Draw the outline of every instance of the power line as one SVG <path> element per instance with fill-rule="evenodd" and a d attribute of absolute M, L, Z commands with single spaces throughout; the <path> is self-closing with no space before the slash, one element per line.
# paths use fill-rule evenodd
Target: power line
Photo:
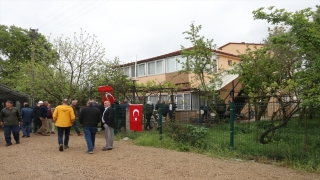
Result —
<path fill-rule="evenodd" d="M 71 2 L 73 1 L 68 1 L 67 3 L 63 5 L 59 8 L 58 9 L 57 11 L 54 11 L 49 15 L 45 18 L 41 20 L 39 21 L 41 22 L 38 22 L 37 26 L 34 27 L 37 27 L 39 25 L 45 20 L 52 15 L 58 11 Z"/>
<path fill-rule="evenodd" d="M 103 3 L 98 5 L 99 6 L 96 6 L 82 14 L 69 21 L 68 21 L 60 26 L 59 26 L 56 28 L 54 29 L 57 29 L 68 23 L 69 23 L 74 20 L 88 13 L 94 9 L 100 6 L 101 6 L 111 0 L 108 0 L 104 2 Z M 44 33 L 48 31 L 49 30 L 45 31 Z M 98 1 L 100 0 L 96 0 Z"/>
<path fill-rule="evenodd" d="M 85 0 L 84 0 L 80 2 L 79 2 L 76 4 L 70 7 L 61 13 L 61 14 L 57 16 L 53 19 L 45 24 L 45 25 L 39 28 L 43 28 L 50 24 L 56 20 L 60 17 L 61 17 L 68 12 L 71 12 L 68 10 L 73 9 L 77 7 L 81 4 L 85 2 Z"/>
<path fill-rule="evenodd" d="M 55 21 L 57 17 L 60 17 L 68 12 L 69 12 L 69 10 L 73 8 L 74 10 L 74 8 L 79 6 L 81 4 L 87 1 L 84 0 L 80 2 L 77 2 L 79 3 L 74 6 L 72 6 L 64 11 L 63 10 L 63 14 L 61 14 L 54 19 L 46 23 L 44 26 L 43 26 L 39 28 L 43 28 L 50 24 L 51 24 L 51 22 Z M 70 15 L 68 18 L 71 17 Z"/>

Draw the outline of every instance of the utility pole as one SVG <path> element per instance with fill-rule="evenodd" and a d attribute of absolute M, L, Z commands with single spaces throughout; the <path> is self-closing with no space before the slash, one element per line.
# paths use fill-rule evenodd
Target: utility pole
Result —
<path fill-rule="evenodd" d="M 37 33 L 38 29 L 31 29 L 30 27 L 31 35 L 31 102 L 33 106 L 34 104 L 34 93 L 35 95 L 34 89 L 35 75 L 34 70 L 35 62 L 34 58 L 35 48 L 35 40 L 37 36 Z"/>

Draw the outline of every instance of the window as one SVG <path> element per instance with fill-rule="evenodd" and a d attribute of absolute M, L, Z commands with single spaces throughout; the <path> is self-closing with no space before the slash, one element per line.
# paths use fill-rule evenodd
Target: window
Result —
<path fill-rule="evenodd" d="M 148 63 L 148 75 L 152 75 L 155 74 L 155 64 L 157 63 L 153 62 L 149 62 L 151 63 Z"/>
<path fill-rule="evenodd" d="M 161 95 L 161 99 L 160 100 L 161 102 L 164 101 L 167 103 L 168 101 L 168 95 Z"/>
<path fill-rule="evenodd" d="M 176 61 L 175 57 L 171 57 L 167 59 L 166 72 L 172 72 L 176 71 Z"/>
<path fill-rule="evenodd" d="M 212 64 L 216 66 L 212 68 L 214 68 L 213 71 L 214 72 L 218 72 L 218 67 L 217 60 L 216 59 L 212 59 L 213 63 Z"/>
<path fill-rule="evenodd" d="M 199 96 L 199 92 L 193 92 L 191 93 L 192 105 L 192 110 L 199 110 L 201 106 L 206 104 L 204 99 Z"/>
<path fill-rule="evenodd" d="M 180 94 L 176 95 L 176 102 L 175 102 L 177 105 L 177 109 L 182 110 L 190 110 L 191 108 L 191 94 Z"/>
<path fill-rule="evenodd" d="M 232 66 L 232 60 L 228 60 L 228 65 L 231 66 Z"/>
<path fill-rule="evenodd" d="M 191 95 L 189 94 L 184 94 L 184 101 L 183 105 L 185 110 L 190 110 L 191 108 L 191 103 L 190 98 L 191 100 Z"/>
<path fill-rule="evenodd" d="M 180 56 L 176 58 L 180 61 L 179 63 L 177 60 L 177 68 L 178 72 L 179 70 L 183 70 L 183 65 L 181 64 L 185 64 L 187 59 L 186 57 L 183 58 Z"/>
<path fill-rule="evenodd" d="M 140 76 L 145 76 L 146 75 L 145 70 L 145 64 L 139 64 L 138 67 L 138 74 L 137 72 L 138 76 L 137 74 L 138 78 Z"/>
<path fill-rule="evenodd" d="M 164 60 L 158 60 L 160 61 L 156 61 L 156 73 L 159 74 L 164 73 L 164 67 L 163 63 L 164 65 Z"/>
<path fill-rule="evenodd" d="M 290 95 L 284 95 L 284 102 L 290 102 L 291 100 Z"/>
<path fill-rule="evenodd" d="M 131 66 L 131 77 L 135 77 L 136 75 L 135 66 Z"/>
<path fill-rule="evenodd" d="M 182 110 L 183 110 L 183 94 L 178 94 L 176 97 L 176 101 L 177 109 Z"/>
<path fill-rule="evenodd" d="M 193 110 L 197 110 L 200 109 L 200 104 L 199 106 L 200 102 L 199 104 L 200 99 L 199 94 L 198 92 L 193 92 L 191 93 L 192 97 L 191 95 L 192 101 L 192 108 Z"/>
<path fill-rule="evenodd" d="M 213 70 L 212 65 L 210 64 L 206 64 L 205 67 L 204 71 L 208 72 L 212 72 Z"/>
<path fill-rule="evenodd" d="M 157 95 L 153 95 L 151 97 L 150 95 L 150 100 L 153 104 L 155 108 L 155 104 L 156 105 L 158 100 L 158 96 Z"/>
<path fill-rule="evenodd" d="M 129 77 L 130 77 L 130 68 L 128 67 L 124 67 L 123 70 L 123 74 Z"/>

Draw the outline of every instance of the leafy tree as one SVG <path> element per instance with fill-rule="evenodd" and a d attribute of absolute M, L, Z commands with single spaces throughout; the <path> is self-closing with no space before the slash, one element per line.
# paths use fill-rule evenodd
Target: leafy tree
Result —
<path fill-rule="evenodd" d="M 36 61 L 34 65 L 30 62 L 24 64 L 23 75 L 20 81 L 26 89 L 34 89 L 35 93 L 35 99 L 47 99 L 59 104 L 61 100 L 65 98 L 74 99 L 78 99 L 82 105 L 89 99 L 90 93 L 90 89 L 94 86 L 100 75 L 99 72 L 101 66 L 105 63 L 103 58 L 104 56 L 104 50 L 101 45 L 96 41 L 96 37 L 88 34 L 83 34 L 86 32 L 81 32 L 78 39 L 75 34 L 73 41 L 69 38 L 63 39 L 62 36 L 53 41 L 54 50 L 58 53 L 58 59 L 48 57 L 48 60 L 44 61 Z M 32 84 L 32 74 L 35 78 Z M 40 51 L 45 51 L 44 48 Z M 52 60 L 52 63 L 47 64 Z M 33 70 L 30 68 L 33 66 Z"/>
<path fill-rule="evenodd" d="M 276 130 L 286 125 L 294 113 L 295 114 L 299 109 L 299 105 L 301 101 L 299 97 L 300 91 L 295 74 L 296 66 L 301 63 L 303 59 L 295 45 L 296 40 L 290 33 L 286 31 L 284 27 L 276 27 L 269 31 L 269 37 L 264 40 L 264 47 L 260 48 L 255 47 L 254 49 L 247 48 L 246 53 L 240 55 L 242 61 L 236 69 L 237 73 L 241 74 L 240 79 L 244 87 L 244 89 L 255 106 L 256 116 L 256 120 L 259 120 L 265 113 L 270 100 L 277 102 L 280 106 L 278 110 L 273 113 L 270 126 L 266 131 L 261 134 L 260 141 L 262 143 L 267 143 L 271 141 Z"/>
<path fill-rule="evenodd" d="M 118 99 L 122 100 L 127 99 L 129 100 L 131 95 L 133 83 L 131 81 L 128 77 L 128 76 L 124 75 L 120 60 L 117 56 L 113 59 L 105 62 L 104 63 L 100 68 L 99 71 L 98 71 L 100 75 L 98 80 L 96 82 L 96 88 L 99 86 L 105 85 L 109 85 L 113 87 L 115 95 Z"/>
<path fill-rule="evenodd" d="M 297 66 L 296 69 L 298 72 L 294 75 L 298 76 L 297 81 L 302 91 L 299 95 L 303 100 L 302 105 L 307 106 L 319 105 L 320 101 L 319 94 L 320 96 L 320 88 L 318 85 L 320 81 L 320 73 L 319 75 L 320 68 L 320 6 L 316 6 L 315 11 L 310 8 L 303 9 L 299 11 L 293 12 L 288 12 L 284 9 L 276 9 L 272 6 L 266 9 L 264 8 L 260 8 L 255 11 L 253 11 L 254 19 L 265 20 L 272 24 L 282 24 L 289 28 L 288 31 L 295 40 L 294 44 L 299 51 L 301 55 L 305 60 Z M 280 35 L 277 39 L 283 39 Z"/>
<path fill-rule="evenodd" d="M 22 75 L 20 71 L 22 63 L 31 62 L 32 50 L 34 50 L 35 60 L 36 62 L 40 61 L 44 61 L 48 60 L 45 56 L 51 56 L 50 60 L 51 59 L 55 59 L 57 54 L 55 52 L 52 48 L 52 44 L 42 35 L 38 33 L 34 34 L 33 32 L 19 27 L 13 26 L 8 27 L 4 25 L 0 25 L 0 78 L 1 76 L 0 82 L 11 87 L 15 88 L 20 85 L 16 83 L 17 81 Z M 50 61 L 46 63 L 51 64 Z"/>
<path fill-rule="evenodd" d="M 192 76 L 191 88 L 204 92 L 201 94 L 201 98 L 208 102 L 208 101 L 212 102 L 212 98 L 217 98 L 219 95 L 217 89 L 221 84 L 221 76 L 222 68 L 218 72 L 218 68 L 215 60 L 216 56 L 214 52 L 217 46 L 213 43 L 213 39 L 205 39 L 205 37 L 199 35 L 199 31 L 201 30 L 202 26 L 195 26 L 193 22 L 190 26 L 190 30 L 182 33 L 188 35 L 184 38 L 188 40 L 192 43 L 192 48 L 188 48 L 181 46 L 182 51 L 181 52 L 181 57 L 187 60 L 183 61 L 178 59 L 178 60 L 182 65 L 182 70 L 178 73 L 184 73 L 191 74 Z M 209 107 L 212 103 L 208 103 Z"/>

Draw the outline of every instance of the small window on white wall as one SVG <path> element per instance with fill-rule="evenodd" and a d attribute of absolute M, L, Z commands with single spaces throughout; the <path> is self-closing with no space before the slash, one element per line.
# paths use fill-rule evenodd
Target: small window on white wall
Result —
<path fill-rule="evenodd" d="M 218 67 L 217 60 L 215 59 L 211 60 L 214 62 L 211 64 L 215 64 L 215 67 L 213 67 L 213 71 L 216 72 L 218 72 Z"/>
<path fill-rule="evenodd" d="M 172 72 L 176 71 L 176 58 L 175 57 L 171 57 L 167 59 L 166 72 Z"/>
<path fill-rule="evenodd" d="M 151 97 L 150 95 L 150 100 L 153 104 L 155 108 L 155 104 L 156 105 L 158 100 L 158 96 L 157 95 L 153 95 Z"/>
<path fill-rule="evenodd" d="M 131 77 L 135 77 L 136 75 L 135 66 L 131 66 L 130 69 L 131 67 Z"/>
<path fill-rule="evenodd" d="M 186 59 L 188 58 L 185 57 L 183 58 L 180 56 L 176 58 L 178 59 L 177 62 L 177 70 L 180 71 L 178 70 L 183 70 L 183 65 L 182 64 L 186 63 Z M 178 61 L 179 59 L 179 63 Z"/>
<path fill-rule="evenodd" d="M 232 66 L 232 60 L 228 60 L 228 65 L 231 66 Z"/>
<path fill-rule="evenodd" d="M 123 74 L 129 77 L 130 77 L 130 71 L 129 67 L 124 67 L 123 70 Z"/>
<path fill-rule="evenodd" d="M 157 74 L 164 73 L 164 60 L 158 60 L 160 61 L 156 61 L 156 72 Z"/>
<path fill-rule="evenodd" d="M 148 75 L 152 75 L 155 74 L 155 69 L 156 71 L 155 66 L 155 62 L 151 62 L 149 63 L 148 64 Z"/>
<path fill-rule="evenodd" d="M 139 64 L 138 67 L 138 76 L 145 76 L 146 75 L 145 70 L 145 64 Z"/>

